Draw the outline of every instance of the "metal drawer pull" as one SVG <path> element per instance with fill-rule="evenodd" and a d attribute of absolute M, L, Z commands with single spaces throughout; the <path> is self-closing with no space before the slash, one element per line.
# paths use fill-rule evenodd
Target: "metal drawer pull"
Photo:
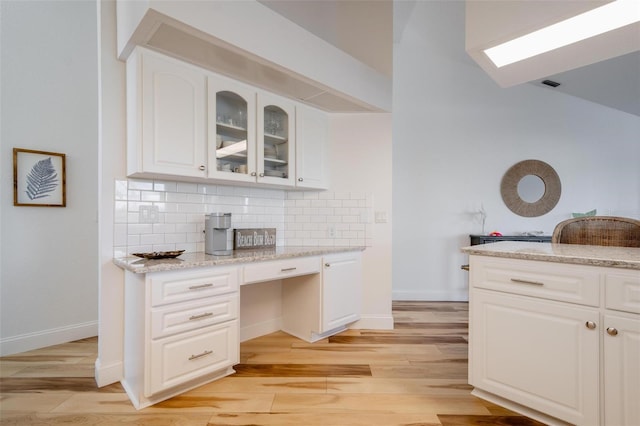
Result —
<path fill-rule="evenodd" d="M 192 316 L 188 319 L 191 320 L 195 320 L 200 319 L 211 316 L 214 314 L 210 312 L 207 312 L 202 314 Z"/>
<path fill-rule="evenodd" d="M 187 359 L 189 360 L 193 360 L 209 355 L 213 353 L 213 351 L 211 350 L 207 351 L 206 349 L 203 353 L 196 355 L 192 355 Z"/>
<path fill-rule="evenodd" d="M 585 324 L 585 325 L 588 329 L 592 329 L 592 330 L 596 328 L 596 323 L 592 321 L 587 321 Z"/>
<path fill-rule="evenodd" d="M 608 327 L 606 330 L 608 334 L 612 336 L 616 336 L 618 334 L 618 330 L 616 328 Z"/>
<path fill-rule="evenodd" d="M 288 268 L 283 268 L 282 267 L 281 272 L 287 272 L 292 271 L 298 269 L 295 267 L 292 267 Z"/>
<path fill-rule="evenodd" d="M 332 265 L 329 263 L 325 263 L 324 266 L 328 268 Z"/>
<path fill-rule="evenodd" d="M 189 290 L 193 290 L 205 288 L 210 287 L 214 286 L 213 285 L 212 283 L 208 283 L 206 284 L 191 286 L 190 285 Z"/>
<path fill-rule="evenodd" d="M 516 283 L 533 285 L 542 286 L 544 285 L 544 283 L 535 281 L 524 280 L 511 278 L 511 282 Z"/>

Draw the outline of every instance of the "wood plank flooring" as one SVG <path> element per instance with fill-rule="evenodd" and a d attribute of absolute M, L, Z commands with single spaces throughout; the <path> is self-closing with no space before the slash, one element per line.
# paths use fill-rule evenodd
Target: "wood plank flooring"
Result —
<path fill-rule="evenodd" d="M 395 330 L 350 330 L 311 345 L 279 331 L 241 344 L 241 363 L 235 368 L 238 373 L 137 412 L 118 383 L 97 389 L 93 378 L 97 347 L 97 337 L 0 358 L 0 425 L 72 425 L 229 426 L 252 425 L 277 426 L 383 426 L 542 425 L 534 421 L 470 395 L 471 388 L 467 383 L 467 352 L 468 312 L 466 303 L 448 302 L 393 302 Z"/>

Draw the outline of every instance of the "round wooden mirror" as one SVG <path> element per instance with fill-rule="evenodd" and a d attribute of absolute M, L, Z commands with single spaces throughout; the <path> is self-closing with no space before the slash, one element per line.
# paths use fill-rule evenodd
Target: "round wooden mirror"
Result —
<path fill-rule="evenodd" d="M 524 160 L 511 167 L 504 175 L 501 182 L 501 193 L 503 201 L 512 212 L 525 217 L 535 217 L 543 215 L 552 210 L 560 199 L 561 191 L 561 183 L 558 175 L 552 167 L 546 163 L 538 160 Z"/>

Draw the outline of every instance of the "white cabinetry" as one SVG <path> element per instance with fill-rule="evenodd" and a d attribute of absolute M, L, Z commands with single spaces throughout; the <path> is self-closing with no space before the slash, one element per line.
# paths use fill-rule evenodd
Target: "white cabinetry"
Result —
<path fill-rule="evenodd" d="M 309 275 L 291 278 L 283 282 L 282 294 L 283 312 L 283 330 L 288 333 L 307 341 L 312 342 L 344 330 L 345 326 L 360 319 L 361 312 L 362 286 L 361 252 L 347 252 L 323 257 L 321 279 L 319 280 Z"/>
<path fill-rule="evenodd" d="M 295 107 L 292 102 L 220 76 L 209 75 L 208 79 L 209 167 L 209 177 L 232 181 L 270 184 L 284 186 L 293 186 L 295 181 L 293 174 L 295 159 Z"/>
<path fill-rule="evenodd" d="M 306 106 L 298 106 L 296 109 L 296 185 L 298 188 L 313 189 L 325 189 L 329 188 L 328 167 L 329 150 L 328 121 L 328 117 L 326 113 Z"/>
<path fill-rule="evenodd" d="M 609 268 L 479 256 L 470 256 L 470 324 L 469 381 L 475 388 L 475 394 L 551 424 L 618 425 L 640 425 L 638 402 L 640 396 L 640 318 L 632 312 L 633 300 L 640 291 L 640 272 Z"/>
<path fill-rule="evenodd" d="M 142 49 L 137 49 L 127 62 L 127 116 L 128 126 L 127 171 L 128 176 L 153 176 L 206 177 L 206 80 L 201 70 L 177 60 Z"/>
<path fill-rule="evenodd" d="M 598 352 L 599 344 L 598 331 L 586 328 L 586 322 L 598 323 L 598 312 L 592 309 L 574 307 L 524 296 L 517 296 L 482 290 L 474 290 L 472 298 L 474 307 L 470 319 L 473 324 L 474 333 L 469 345 L 473 360 L 469 376 L 470 384 L 492 393 L 507 396 L 510 400 L 575 424 L 589 424 L 588 419 L 598 418 Z"/>
<path fill-rule="evenodd" d="M 326 161 L 328 122 L 325 114 L 270 93 L 143 48 L 138 47 L 127 61 L 127 175 L 131 177 L 169 178 L 198 181 L 210 179 L 287 187 L 311 188 L 327 189 L 327 165 Z M 296 155 L 296 140 L 301 142 L 301 154 Z"/>
<path fill-rule="evenodd" d="M 238 267 L 216 267 L 184 271 L 155 272 L 144 275 L 126 272 L 125 285 L 125 369 L 122 384 L 136 408 L 141 408 L 158 402 L 207 382 L 233 373 L 232 365 L 239 363 L 238 296 Z"/>
<path fill-rule="evenodd" d="M 603 362 L 604 380 L 604 425 L 640 425 L 640 357 L 640 271 L 619 271 L 614 273 L 607 273 L 605 281 L 605 302 L 606 308 L 602 330 L 604 338 L 604 358 Z"/>
<path fill-rule="evenodd" d="M 360 319 L 362 294 L 362 280 L 361 253 L 357 252 L 329 255 L 323 258 L 322 318 L 322 326 L 319 333 L 326 332 L 353 322 Z"/>

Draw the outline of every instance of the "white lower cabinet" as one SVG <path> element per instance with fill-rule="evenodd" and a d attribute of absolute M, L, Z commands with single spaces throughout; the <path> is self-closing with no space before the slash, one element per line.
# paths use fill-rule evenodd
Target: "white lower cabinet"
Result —
<path fill-rule="evenodd" d="M 640 426 L 640 303 L 640 272 L 633 270 L 478 256 L 470 256 L 470 315 L 469 382 L 475 387 L 474 394 L 550 424 L 563 424 L 617 426 Z"/>
<path fill-rule="evenodd" d="M 283 331 L 310 342 L 316 341 L 345 329 L 347 325 L 360 319 L 361 313 L 362 287 L 362 280 L 361 251 L 329 255 L 322 257 L 322 270 L 320 275 L 307 275 L 283 280 L 282 286 L 282 305 Z"/>
<path fill-rule="evenodd" d="M 146 407 L 213 380 L 234 373 L 232 366 L 239 362 L 238 290 L 239 286 L 238 267 L 212 267 L 181 271 L 156 272 L 147 274 L 137 274 L 127 271 L 125 277 L 125 368 L 122 384 L 136 408 Z"/>
<path fill-rule="evenodd" d="M 534 299 L 526 296 L 508 295 L 485 290 L 474 290 L 472 298 L 474 305 L 471 318 L 473 336 L 470 345 L 472 362 L 469 379 L 473 386 L 495 394 L 507 396 L 512 401 L 575 424 L 590 424 L 589 419 L 598 419 L 599 381 L 599 338 L 597 329 L 588 329 L 587 322 L 598 323 L 598 310 L 568 306 L 564 304 Z"/>
<path fill-rule="evenodd" d="M 605 425 L 640 425 L 640 318 L 626 318 L 621 316 L 605 315 L 604 320 L 604 403 Z"/>
<path fill-rule="evenodd" d="M 356 321 L 360 318 L 362 294 L 362 280 L 361 253 L 345 253 L 326 256 L 323 258 L 322 301 L 322 325 L 319 332 L 323 333 Z"/>

